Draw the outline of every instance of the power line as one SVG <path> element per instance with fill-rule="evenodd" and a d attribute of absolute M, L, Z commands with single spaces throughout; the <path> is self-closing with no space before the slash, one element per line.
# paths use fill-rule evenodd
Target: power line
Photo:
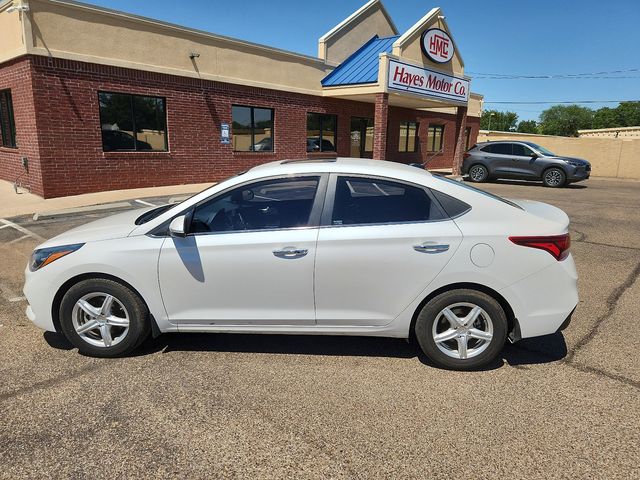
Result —
<path fill-rule="evenodd" d="M 639 102 L 639 100 L 584 100 L 582 101 L 526 101 L 522 102 L 510 101 L 484 101 L 485 104 L 511 104 L 520 105 L 529 104 L 533 105 L 540 104 L 583 104 L 606 103 L 611 103 L 634 102 Z"/>
<path fill-rule="evenodd" d="M 590 79 L 597 78 L 613 79 L 620 78 L 640 78 L 637 76 L 620 76 L 619 74 L 635 73 L 640 72 L 640 68 L 631 68 L 633 69 L 616 70 L 593 72 L 587 72 L 568 74 L 505 74 L 501 73 L 465 72 L 471 75 L 473 75 L 477 78 L 506 79 L 567 79 L 586 78 Z"/>

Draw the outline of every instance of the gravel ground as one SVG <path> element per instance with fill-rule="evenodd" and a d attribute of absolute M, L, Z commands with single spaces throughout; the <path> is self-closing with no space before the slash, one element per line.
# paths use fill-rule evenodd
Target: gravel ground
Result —
<path fill-rule="evenodd" d="M 240 335 L 165 335 L 149 343 L 134 357 L 102 361 L 78 355 L 59 335 L 41 332 L 26 319 L 21 294 L 24 264 L 37 241 L 31 236 L 9 244 L 24 235 L 13 228 L 0 229 L 0 251 L 3 255 L 0 286 L 0 478 L 112 478 L 116 477 L 261 478 L 640 478 L 640 364 L 634 332 L 640 303 L 640 183 L 594 179 L 561 191 L 514 183 L 486 184 L 481 187 L 507 197 L 539 199 L 563 208 L 572 218 L 573 253 L 579 270 L 580 303 L 570 326 L 564 333 L 525 341 L 505 348 L 501 361 L 482 371 L 463 373 L 436 369 L 411 345 L 399 339 Z M 106 213 L 99 213 L 34 221 L 26 217 L 11 220 L 44 239 Z"/>

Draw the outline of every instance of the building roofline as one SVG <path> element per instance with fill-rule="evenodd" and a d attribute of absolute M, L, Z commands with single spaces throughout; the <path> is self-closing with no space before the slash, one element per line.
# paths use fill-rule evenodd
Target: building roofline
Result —
<path fill-rule="evenodd" d="M 322 36 L 320 37 L 319 42 L 325 42 L 346 26 L 354 21 L 375 6 L 379 6 L 381 11 L 386 18 L 395 34 L 398 34 L 398 30 L 383 4 L 380 0 L 371 0 L 353 13 Z"/>
<path fill-rule="evenodd" d="M 85 10 L 89 10 L 97 12 L 101 14 L 120 17 L 129 20 L 157 26 L 176 31 L 189 33 L 198 36 L 210 39 L 220 40 L 239 45 L 246 46 L 279 54 L 293 57 L 310 62 L 333 66 L 318 57 L 294 52 L 287 50 L 247 41 L 242 40 L 232 37 L 216 34 L 203 30 L 188 27 L 147 17 L 108 8 L 71 0 L 46 0 L 47 3 L 59 4 Z M 4 0 L 9 4 L 13 0 Z"/>

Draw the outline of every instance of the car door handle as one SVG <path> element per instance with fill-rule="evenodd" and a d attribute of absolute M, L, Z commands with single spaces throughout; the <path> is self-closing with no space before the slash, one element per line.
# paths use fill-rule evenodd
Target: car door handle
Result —
<path fill-rule="evenodd" d="M 449 244 L 434 244 L 426 243 L 424 244 L 413 245 L 413 249 L 419 252 L 432 254 L 445 252 L 449 250 Z"/>
<path fill-rule="evenodd" d="M 276 257 L 281 258 L 292 259 L 304 257 L 308 253 L 308 249 L 300 249 L 293 247 L 285 247 L 285 248 L 274 250 L 273 253 Z"/>

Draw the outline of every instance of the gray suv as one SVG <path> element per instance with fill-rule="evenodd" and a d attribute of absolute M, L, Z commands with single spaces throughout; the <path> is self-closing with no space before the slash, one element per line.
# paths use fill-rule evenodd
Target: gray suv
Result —
<path fill-rule="evenodd" d="M 561 187 L 569 183 L 588 179 L 590 175 L 591 165 L 588 161 L 578 158 L 559 156 L 534 143 L 521 141 L 492 141 L 475 144 L 469 151 L 464 154 L 462 173 L 474 182 L 483 182 L 494 178 L 529 180 L 542 180 L 545 186 L 552 187 Z"/>

